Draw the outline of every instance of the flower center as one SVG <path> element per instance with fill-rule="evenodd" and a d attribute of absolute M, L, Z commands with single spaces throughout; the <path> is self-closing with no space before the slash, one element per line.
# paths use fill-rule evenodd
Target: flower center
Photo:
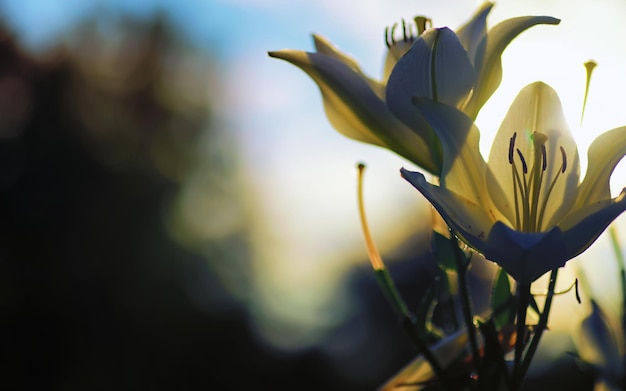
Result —
<path fill-rule="evenodd" d="M 416 39 L 426 30 L 432 27 L 432 20 L 423 16 L 416 16 L 413 20 L 415 24 L 407 24 L 403 18 L 401 22 L 402 30 L 401 40 L 396 40 L 396 31 L 399 23 L 394 23 L 391 28 L 387 27 L 385 29 L 385 43 L 389 50 L 397 61 L 406 53 Z"/>
<path fill-rule="evenodd" d="M 547 161 L 546 144 L 548 137 L 544 134 L 535 131 L 531 137 L 533 144 L 534 153 L 530 170 L 528 161 L 520 149 L 515 147 L 517 132 L 511 137 L 508 155 L 508 159 L 512 172 L 512 179 L 515 209 L 515 230 L 526 232 L 541 232 L 544 216 L 550 195 L 557 181 L 565 171 L 567 167 L 567 161 L 565 149 L 560 145 L 562 164 L 551 179 L 546 175 L 548 164 L 556 163 Z"/>

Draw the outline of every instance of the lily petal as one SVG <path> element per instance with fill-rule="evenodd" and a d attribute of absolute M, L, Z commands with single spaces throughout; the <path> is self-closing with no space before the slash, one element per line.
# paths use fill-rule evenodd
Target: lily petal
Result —
<path fill-rule="evenodd" d="M 404 391 L 418 390 L 422 388 L 417 384 L 433 379 L 434 375 L 431 367 L 422 355 L 419 355 L 392 378 L 379 388 L 379 391 L 394 391 L 400 389 Z M 431 347 L 432 352 L 439 364 L 444 368 L 446 368 L 459 358 L 462 353 L 467 349 L 468 343 L 468 335 L 466 329 L 462 329 L 440 341 Z M 412 384 L 416 384 L 414 388 L 411 387 Z"/>
<path fill-rule="evenodd" d="M 464 101 L 470 93 L 474 84 L 474 73 L 473 68 L 462 45 L 453 31 L 447 28 L 428 29 L 415 42 L 409 51 L 398 61 L 389 78 L 386 91 L 387 103 L 392 112 L 400 119 L 410 126 L 411 120 L 415 115 L 415 109 L 411 102 L 412 96 L 424 97 L 456 107 Z"/>
<path fill-rule="evenodd" d="M 367 76 L 362 70 L 360 66 L 355 59 L 341 51 L 327 39 L 317 34 L 313 34 L 314 44 L 317 52 L 340 60 L 366 80 L 370 86 L 378 96 L 381 99 L 385 100 L 385 86 L 379 82 Z"/>
<path fill-rule="evenodd" d="M 440 168 L 425 141 L 433 138 L 429 133 L 428 123 L 423 122 L 420 128 L 421 134 L 417 133 L 398 120 L 376 94 L 365 79 L 341 60 L 319 53 L 310 53 L 293 50 L 282 50 L 268 53 L 273 57 L 282 59 L 296 65 L 308 74 L 317 84 L 322 94 L 326 114 L 333 127 L 346 136 L 360 141 L 385 147 L 390 149 L 432 173 L 438 173 Z"/>
<path fill-rule="evenodd" d="M 602 376 L 618 383 L 624 371 L 622 358 L 619 350 L 617 337 L 607 316 L 592 298 L 591 302 L 592 308 L 592 312 L 582 321 L 579 333 L 575 336 L 574 341 L 578 352 L 582 360 L 595 366 Z"/>
<path fill-rule="evenodd" d="M 412 172 L 402 168 L 401 175 L 417 189 L 421 192 L 439 213 L 449 226 L 469 245 L 483 254 L 486 249 L 486 240 L 495 221 L 487 212 L 485 208 L 471 200 L 461 195 L 440 187 L 432 185 L 426 181 L 425 177 L 420 172 Z"/>
<path fill-rule="evenodd" d="M 487 178 L 492 199 L 498 208 L 510 221 L 514 221 L 515 205 L 513 188 L 514 178 L 509 160 L 511 136 L 516 132 L 515 147 L 523 155 L 528 166 L 528 179 L 532 170 L 536 152 L 533 139 L 533 132 L 540 132 L 549 138 L 545 144 L 547 165 L 543 173 L 542 190 L 539 196 L 539 201 L 544 200 L 551 181 L 560 172 L 563 161 L 560 147 L 563 147 L 567 157 L 566 172 L 560 176 L 551 192 L 545 212 L 545 221 L 564 215 L 571 207 L 576 199 L 579 176 L 578 154 L 575 142 L 569 130 L 558 95 L 551 87 L 541 82 L 535 82 L 523 88 L 514 100 L 497 133 L 491 148 L 488 165 L 494 175 Z M 491 190 L 498 190 L 497 183 L 506 191 L 504 197 Z M 522 165 L 518 158 L 517 154 L 513 154 L 513 159 L 516 163 L 519 171 Z"/>
<path fill-rule="evenodd" d="M 355 59 L 346 54 L 342 52 L 334 45 L 328 40 L 325 37 L 315 34 L 312 35 L 314 42 L 316 52 L 335 58 L 341 61 L 360 74 L 364 76 L 364 74 Z"/>
<path fill-rule="evenodd" d="M 540 24 L 546 24 L 555 25 L 560 23 L 560 20 L 552 17 L 542 16 L 528 16 L 526 17 L 519 17 L 506 20 L 493 27 L 483 39 L 476 51 L 478 53 L 484 53 L 484 56 L 476 58 L 474 63 L 476 68 L 477 78 L 476 88 L 468 105 L 464 109 L 465 113 L 473 119 L 475 119 L 479 111 L 500 84 L 502 77 L 502 72 L 501 55 L 514 38 L 530 27 Z"/>
<path fill-rule="evenodd" d="M 546 232 L 534 233 L 526 233 L 514 230 L 502 222 L 497 222 L 492 228 L 488 238 L 486 248 L 483 253 L 487 259 L 497 263 L 519 283 L 530 283 L 549 271 L 564 265 L 567 260 L 566 253 L 566 243 L 564 235 L 558 227 Z"/>
<path fill-rule="evenodd" d="M 576 256 L 586 250 L 600 235 L 612 221 L 626 209 L 626 188 L 616 198 L 598 202 L 593 204 L 589 204 L 569 215 L 558 225 L 563 231 L 566 239 L 568 259 Z"/>
<path fill-rule="evenodd" d="M 480 44 L 487 33 L 486 20 L 487 17 L 495 3 L 485 2 L 475 13 L 470 20 L 456 31 L 457 36 L 465 49 L 472 64 L 475 65 L 477 58 L 482 58 L 485 48 L 483 44 L 482 48 L 483 53 L 476 54 Z"/>
<path fill-rule="evenodd" d="M 414 98 L 413 101 L 417 109 L 430 124 L 438 137 L 442 148 L 443 164 L 440 176 L 440 183 L 442 187 L 461 195 L 479 205 L 488 205 L 488 197 L 484 176 L 487 167 L 479 150 L 480 132 L 471 119 L 455 108 L 423 98 Z"/>
<path fill-rule="evenodd" d="M 588 151 L 588 167 L 583 181 L 580 185 L 575 207 L 579 208 L 589 204 L 609 199 L 611 198 L 610 187 L 609 181 L 613 171 L 626 153 L 626 127 L 619 127 L 606 132 L 597 137 L 591 145 Z"/>

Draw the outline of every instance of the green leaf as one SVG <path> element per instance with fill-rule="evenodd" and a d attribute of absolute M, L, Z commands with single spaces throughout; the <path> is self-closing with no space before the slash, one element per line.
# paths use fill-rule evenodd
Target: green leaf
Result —
<path fill-rule="evenodd" d="M 437 297 L 438 284 L 441 281 L 437 278 L 434 283 L 429 288 L 421 299 L 415 317 L 416 321 L 415 324 L 419 334 L 430 344 L 435 342 L 443 337 L 433 328 L 432 321 L 432 317 L 434 309 L 438 302 Z"/>
<path fill-rule="evenodd" d="M 431 247 L 435 260 L 440 268 L 447 270 L 456 271 L 457 269 L 456 255 L 453 247 L 454 243 L 450 239 L 433 230 L 431 240 Z"/>
<path fill-rule="evenodd" d="M 502 268 L 499 268 L 496 275 L 492 289 L 491 300 L 491 306 L 494 320 L 498 328 L 501 328 L 511 322 L 515 312 L 515 297 L 511 292 L 511 287 L 508 275 Z"/>

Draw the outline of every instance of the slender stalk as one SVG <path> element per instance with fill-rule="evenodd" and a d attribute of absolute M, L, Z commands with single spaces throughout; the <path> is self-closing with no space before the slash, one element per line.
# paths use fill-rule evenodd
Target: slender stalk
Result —
<path fill-rule="evenodd" d="M 457 265 L 459 290 L 459 294 L 461 299 L 462 309 L 464 321 L 468 330 L 469 341 L 475 370 L 478 372 L 480 368 L 481 361 L 478 346 L 476 332 L 476 328 L 474 327 L 473 316 L 471 305 L 469 288 L 467 282 L 467 273 L 468 263 L 466 257 L 459 248 L 456 236 L 452 232 L 451 237 L 451 242 L 455 255 Z"/>
<path fill-rule="evenodd" d="M 524 347 L 524 343 L 526 331 L 526 319 L 527 309 L 530 302 L 530 283 L 518 284 L 517 290 L 518 302 L 516 323 L 517 327 L 516 340 L 512 381 L 512 386 L 513 390 L 518 390 L 521 386 L 523 377 L 522 372 L 522 360 Z"/>
<path fill-rule="evenodd" d="M 542 334 L 546 330 L 550 310 L 555 291 L 555 287 L 558 273 L 558 269 L 554 269 L 551 273 L 549 282 L 548 291 L 544 305 L 543 310 L 540 315 L 539 322 L 535 329 L 534 334 L 530 343 L 522 364 L 519 375 L 519 383 L 523 380 L 528 370 L 539 344 Z"/>

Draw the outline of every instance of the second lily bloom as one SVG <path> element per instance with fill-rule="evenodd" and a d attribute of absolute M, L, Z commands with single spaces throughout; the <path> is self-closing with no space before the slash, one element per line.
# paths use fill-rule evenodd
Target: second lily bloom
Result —
<path fill-rule="evenodd" d="M 466 24 L 455 32 L 447 28 L 435 28 L 424 30 L 424 26 L 418 26 L 417 33 L 424 33 L 416 37 L 405 28 L 402 39 L 395 41 L 394 37 L 388 37 L 389 52 L 384 79 L 379 81 L 366 76 L 355 61 L 335 48 L 326 40 L 318 36 L 314 36 L 316 52 L 307 52 L 296 50 L 284 50 L 269 52 L 270 56 L 288 61 L 305 71 L 319 86 L 324 102 L 324 106 L 328 119 L 338 131 L 351 138 L 390 149 L 434 175 L 440 175 L 443 163 L 440 145 L 432 123 L 413 107 L 411 100 L 415 96 L 447 104 L 460 110 L 474 120 L 480 109 L 498 87 L 502 78 L 501 56 L 508 44 L 523 31 L 537 24 L 558 24 L 560 20 L 545 16 L 528 16 L 505 20 L 488 31 L 486 25 L 486 18 L 493 7 L 493 3 L 485 3 Z"/>

